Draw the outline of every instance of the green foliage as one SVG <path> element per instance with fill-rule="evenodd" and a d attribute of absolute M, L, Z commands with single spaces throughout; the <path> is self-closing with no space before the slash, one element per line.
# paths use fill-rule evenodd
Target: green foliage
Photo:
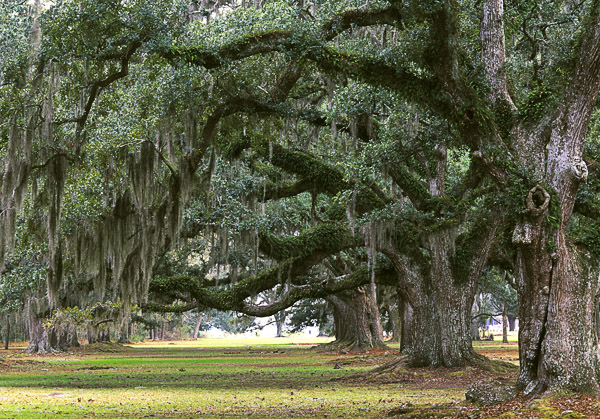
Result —
<path fill-rule="evenodd" d="M 489 307 L 482 310 L 491 313 L 501 313 L 504 307 L 508 316 L 518 317 L 518 300 L 517 296 L 515 278 L 508 273 L 497 268 L 490 268 L 485 270 L 480 283 L 478 290 L 485 295 L 486 301 Z"/>
<path fill-rule="evenodd" d="M 527 121 L 535 122 L 542 118 L 550 109 L 553 109 L 558 102 L 558 96 L 544 84 L 540 83 L 534 87 L 528 95 L 519 106 L 519 111 L 522 118 Z"/>
<path fill-rule="evenodd" d="M 139 252 L 165 253 L 153 267 L 154 259 L 137 260 L 133 249 L 119 249 L 101 257 L 102 273 L 116 281 L 154 270 L 157 275 L 151 286 L 154 302 L 193 300 L 190 292 L 215 299 L 221 308 L 232 309 L 262 290 L 281 284 L 296 266 L 298 285 L 319 277 L 319 257 L 362 244 L 364 231 L 372 226 L 381 241 L 417 262 L 425 274 L 430 264 L 429 237 L 445 233 L 453 242 L 452 270 L 457 281 L 467 278 L 483 232 L 495 221 L 486 207 L 502 207 L 509 225 L 526 217 L 525 198 L 530 189 L 540 183 L 552 196 L 546 221 L 552 233 L 560 226 L 558 193 L 541 181 L 538 168 L 521 168 L 507 158 L 511 129 L 518 118 L 530 123 L 538 122 L 558 104 L 572 69 L 572 59 L 586 9 L 551 3 L 506 1 L 507 72 L 518 115 L 502 100 L 490 109 L 479 40 L 479 2 L 468 1 L 451 3 L 407 1 L 398 6 L 403 21 L 392 30 L 389 25 L 343 25 L 341 14 L 354 17 L 391 6 L 388 2 L 333 1 L 300 7 L 292 1 L 270 1 L 260 7 L 222 7 L 218 10 L 199 10 L 192 24 L 188 1 L 59 0 L 43 13 L 39 89 L 29 98 L 25 72 L 31 54 L 28 36 L 32 20 L 24 2 L 9 0 L 0 5 L 0 49 L 10 52 L 0 58 L 0 120 L 15 120 L 19 131 L 26 131 L 31 116 L 35 133 L 27 183 L 31 191 L 16 250 L 9 257 L 0 295 L 12 310 L 21 303 L 19 295 L 43 281 L 48 261 L 47 214 L 51 202 L 61 207 L 60 240 L 67 285 L 88 278 L 75 267 L 81 249 L 69 240 L 78 230 L 97 235 L 103 224 L 116 217 L 132 228 L 114 227 L 119 243 L 130 243 L 145 234 L 156 240 L 142 243 Z M 471 160 L 470 154 L 478 149 L 502 167 L 508 178 L 500 197 L 480 163 Z M 52 180 L 48 157 L 61 154 L 69 162 L 63 200 L 51 192 Z M 598 249 L 597 225 L 581 216 L 571 231 L 577 242 Z M 590 206 L 598 207 L 596 186 L 584 186 L 577 199 Z M 0 149 L 8 154 L 9 123 L 0 124 Z M 499 134 L 508 146 L 485 143 Z M 38 130 L 54 129 L 42 143 Z M 136 175 L 146 164 L 149 168 L 142 182 Z M 122 284 L 112 283 L 105 287 L 118 294 Z M 333 38 L 326 30 L 346 29 Z M 109 82 L 127 68 L 128 76 Z M 110 263 L 123 255 L 122 267 Z M 180 211 L 184 220 L 181 232 L 178 228 Z M 1 167 L 9 179 L 6 160 Z M 449 17 L 443 28 L 438 18 Z"/>
<path fill-rule="evenodd" d="M 6 262 L 5 269 L 2 275 L 2 281 L 0 281 L 0 306 L 2 312 L 8 313 L 20 310 L 25 302 L 28 295 L 38 289 L 45 281 L 46 273 L 45 263 L 42 252 L 38 249 L 19 246 L 10 256 Z"/>
<path fill-rule="evenodd" d="M 273 31 L 296 29 L 301 31 L 304 26 L 299 16 L 299 9 L 286 2 L 277 1 L 267 3 L 263 8 L 239 8 L 229 13 L 223 18 L 214 20 L 211 25 L 206 25 L 201 19 L 189 28 L 189 33 L 185 36 L 188 44 L 208 50 L 216 50 L 223 46 L 233 42 L 243 40 L 253 33 L 266 33 Z M 237 44 L 243 47 L 243 42 Z"/>
<path fill-rule="evenodd" d="M 317 252 L 321 249 L 336 248 L 343 248 L 353 243 L 346 226 L 338 224 L 323 224 L 303 231 L 297 236 L 286 237 L 282 239 L 268 235 L 261 235 L 261 244 L 267 251 L 270 256 L 278 260 L 282 260 L 294 257 L 301 257 L 305 258 Z"/>
<path fill-rule="evenodd" d="M 334 333 L 333 326 L 333 320 L 326 302 L 322 300 L 315 300 L 308 302 L 301 302 L 297 304 L 290 310 L 290 314 L 287 319 L 287 324 L 289 325 L 291 333 L 298 332 L 308 327 L 319 327 L 319 333 L 330 337 Z"/>
<path fill-rule="evenodd" d="M 85 1 L 63 1 L 50 8 L 42 17 L 42 28 L 44 32 L 43 54 L 46 58 L 63 60 L 70 56 L 73 57 L 95 59 L 120 58 L 133 40 L 145 40 L 158 46 L 168 42 L 169 38 L 177 35 L 186 3 L 178 0 L 155 2 L 144 0 L 123 1 L 111 0 L 87 0 Z"/>
<path fill-rule="evenodd" d="M 19 0 L 5 0 L 0 5 L 0 49 L 3 53 L 0 58 L 0 97 L 4 97 L 4 91 L 10 83 L 21 87 L 25 84 L 27 62 L 29 51 L 28 37 L 32 24 L 32 17 L 29 12 L 26 2 Z"/>

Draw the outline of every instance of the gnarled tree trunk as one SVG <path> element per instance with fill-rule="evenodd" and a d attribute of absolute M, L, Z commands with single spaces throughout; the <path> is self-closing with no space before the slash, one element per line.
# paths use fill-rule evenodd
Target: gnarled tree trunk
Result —
<path fill-rule="evenodd" d="M 451 228 L 432 232 L 427 236 L 429 263 L 426 267 L 423 262 L 398 252 L 390 247 L 382 250 L 391 261 L 398 275 L 400 283 L 398 290 L 404 300 L 408 301 L 412 310 L 412 321 L 410 325 L 410 342 L 407 348 L 409 365 L 423 367 L 456 367 L 476 364 L 481 362 L 483 358 L 475 353 L 472 346 L 471 333 L 471 312 L 478 282 L 494 237 L 496 220 L 492 214 L 488 223 L 488 229 L 481 232 L 471 244 L 472 248 L 477 250 L 466 264 L 464 269 L 459 269 L 452 262 L 455 258 L 457 231 Z"/>
<path fill-rule="evenodd" d="M 490 108 L 501 106 L 510 110 L 512 120 L 509 134 L 503 136 L 510 140 L 511 151 L 503 156 L 503 160 L 532 172 L 528 180 L 538 182 L 523 199 L 526 204 L 526 211 L 516 223 L 512 238 L 517 250 L 515 262 L 515 273 L 519 298 L 519 332 L 520 374 L 517 385 L 528 394 L 542 394 L 548 391 L 572 391 L 598 393 L 598 339 L 594 325 L 594 311 L 597 304 L 598 274 L 583 252 L 567 240 L 567 227 L 571 218 L 579 184 L 587 179 L 587 166 L 582 160 L 585 141 L 591 116 L 595 107 L 600 81 L 600 15 L 599 2 L 588 3 L 577 41 L 578 47 L 573 49 L 570 79 L 563 87 L 559 104 L 535 121 L 521 120 L 507 88 L 505 65 L 505 55 L 502 0 L 485 0 L 481 27 L 482 53 L 486 66 L 485 71 L 490 89 Z M 488 165 L 490 172 L 504 172 L 498 179 L 519 181 L 517 174 Z M 543 107 L 545 99 L 540 97 L 534 105 Z M 555 226 L 547 215 L 551 209 Z M 498 134 L 496 144 L 505 142 Z"/>
<path fill-rule="evenodd" d="M 473 305 L 476 282 L 454 277 L 450 264 L 450 251 L 453 232 L 440 232 L 430 237 L 430 245 L 432 260 L 431 269 L 413 284 L 414 288 L 408 290 L 410 304 L 413 310 L 409 352 L 409 362 L 411 366 L 454 367 L 474 364 L 477 357 L 473 349 L 471 338 L 471 310 Z M 416 271 L 412 273 L 417 277 L 423 274 Z"/>
<path fill-rule="evenodd" d="M 369 285 L 353 290 L 328 297 L 327 300 L 333 305 L 335 334 L 336 340 L 329 345 L 338 348 L 353 351 L 363 351 L 374 348 L 385 348 L 386 346 L 383 341 L 381 321 L 377 304 L 373 299 L 373 295 L 368 289 Z"/>
<path fill-rule="evenodd" d="M 519 298 L 521 302 L 519 316 L 520 321 L 519 330 L 520 376 L 517 384 L 527 394 L 540 394 L 547 391 L 567 390 L 598 394 L 600 389 L 598 385 L 598 376 L 600 361 L 598 350 L 598 338 L 595 326 L 595 308 L 598 303 L 598 272 L 590 267 L 590 261 L 574 247 L 565 243 L 563 234 L 559 234 L 559 242 L 556 251 L 549 250 L 544 238 L 539 238 L 528 245 L 521 245 L 517 257 Z"/>
<path fill-rule="evenodd" d="M 76 346 L 79 345 L 75 336 L 70 330 L 53 326 L 48 327 L 43 324 L 43 319 L 38 317 L 33 317 L 28 320 L 29 338 L 29 344 L 25 351 L 32 353 L 42 353 L 61 352 L 67 350 L 68 347 L 73 346 L 74 342 L 77 342 Z"/>
<path fill-rule="evenodd" d="M 471 339 L 470 318 L 472 298 L 469 294 L 467 287 L 456 286 L 450 287 L 446 286 L 437 288 L 418 296 L 413 305 L 413 321 L 411 329 L 411 344 L 409 352 L 411 366 L 456 367 L 474 364 L 478 357 L 473 349 Z M 440 288 L 445 288 L 447 292 L 441 292 Z"/>

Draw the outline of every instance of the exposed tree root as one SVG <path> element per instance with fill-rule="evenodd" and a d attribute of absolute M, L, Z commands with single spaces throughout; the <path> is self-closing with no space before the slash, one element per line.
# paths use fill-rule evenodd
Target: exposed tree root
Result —
<path fill-rule="evenodd" d="M 354 374 L 346 379 L 353 380 L 378 381 L 426 381 L 424 377 L 432 375 L 444 377 L 447 379 L 461 379 L 464 374 L 464 379 L 471 376 L 476 376 L 475 380 L 490 380 L 499 376 L 511 376 L 515 377 L 518 372 L 518 367 L 507 362 L 491 360 L 476 353 L 467 365 L 459 367 L 447 368 L 443 366 L 437 367 L 414 367 L 409 356 L 404 356 L 384 364 L 369 371 Z"/>
<path fill-rule="evenodd" d="M 518 367 L 508 362 L 491 360 L 481 355 L 475 353 L 462 367 L 475 367 L 491 373 L 500 374 L 505 374 L 517 372 Z M 399 359 L 382 365 L 367 373 L 375 375 L 380 374 L 392 374 L 398 371 L 402 371 L 415 366 L 412 362 L 410 356 L 406 356 Z M 435 368 L 439 366 L 431 366 L 431 368 Z M 443 364 L 441 367 L 445 367 Z"/>

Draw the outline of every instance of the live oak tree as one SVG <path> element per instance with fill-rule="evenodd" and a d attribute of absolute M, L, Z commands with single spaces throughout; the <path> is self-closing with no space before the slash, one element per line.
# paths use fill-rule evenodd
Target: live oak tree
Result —
<path fill-rule="evenodd" d="M 484 209 L 483 200 L 476 201 L 479 192 L 472 192 L 484 183 L 485 175 L 476 161 L 450 194 L 446 194 L 446 176 L 448 137 L 464 135 L 463 128 L 451 125 L 447 130 L 436 118 L 448 118 L 454 113 L 446 97 L 428 93 L 441 87 L 425 71 L 423 79 L 402 67 L 401 55 L 390 47 L 390 56 L 348 51 L 334 46 L 333 40 L 351 45 L 353 40 L 364 40 L 364 34 L 359 32 L 354 38 L 340 35 L 356 26 L 388 25 L 394 29 L 391 35 L 383 31 L 383 46 L 376 42 L 375 47 L 385 50 L 389 35 L 399 39 L 407 35 L 403 28 L 406 23 L 419 25 L 436 15 L 425 10 L 417 22 L 403 20 L 402 10 L 394 5 L 377 5 L 364 10 L 346 10 L 321 19 L 310 32 L 285 21 L 278 28 L 247 33 L 228 44 L 179 46 L 164 52 L 163 56 L 172 60 L 181 60 L 210 69 L 230 60 L 240 60 L 258 54 L 277 52 L 309 60 L 324 72 L 357 79 L 378 88 L 384 87 L 404 99 L 391 102 L 396 106 L 408 97 L 424 110 L 412 113 L 418 115 L 430 107 L 435 116 L 423 119 L 427 124 L 431 120 L 436 127 L 421 133 L 418 122 L 413 132 L 394 129 L 394 123 L 407 123 L 394 117 L 387 118 L 355 120 L 356 133 L 368 143 L 372 124 L 383 121 L 390 124 L 381 131 L 389 150 L 396 158 L 377 168 L 387 171 L 402 195 L 396 200 L 384 195 L 367 205 L 359 190 L 346 204 L 351 228 L 354 215 L 361 216 L 390 202 L 396 206 L 395 213 L 381 224 L 377 219 L 364 225 L 364 233 L 373 252 L 382 251 L 392 260 L 397 272 L 403 294 L 415 311 L 410 362 L 415 365 L 465 365 L 479 360 L 470 346 L 469 318 L 475 287 L 484 264 L 500 214 L 499 210 L 490 212 Z M 308 174 L 285 190 L 292 193 L 313 188 Z M 342 183 L 318 185 L 338 193 L 351 189 Z M 293 172 L 296 167 L 285 167 L 286 162 L 277 162 L 277 150 L 273 147 L 273 163 Z M 438 316 L 435 307 L 442 304 L 453 316 Z M 239 25 L 236 19 L 244 20 L 243 14 L 231 18 L 231 25 Z M 479 211 L 465 211 L 471 201 Z M 285 7 L 281 12 L 282 19 L 289 18 Z M 411 156 L 411 147 L 418 149 L 416 157 Z M 420 65 L 431 66 L 425 59 Z M 261 111 L 270 109 L 263 105 Z"/>
<path fill-rule="evenodd" d="M 11 122 L 2 126 L 2 133 L 7 145 L 3 158 L 3 233 L 2 252 L 10 251 L 15 235 L 15 225 L 25 197 L 28 205 L 24 221 L 31 240 L 28 244 L 40 253 L 47 267 L 45 296 L 32 296 L 39 304 L 29 314 L 30 349 L 36 351 L 47 351 L 61 348 L 51 336 L 56 333 L 52 327 L 42 327 L 42 321 L 50 315 L 50 310 L 114 299 L 123 300 L 121 321 L 127 320 L 130 303 L 144 301 L 154 257 L 175 238 L 182 209 L 180 205 L 185 186 L 200 164 L 199 153 L 185 157 L 172 142 L 176 133 L 185 132 L 185 113 L 179 113 L 180 118 L 168 118 L 173 125 L 150 131 L 161 138 L 155 144 L 147 140 L 143 122 L 132 125 L 119 124 L 111 131 L 110 114 L 116 105 L 115 98 L 124 99 L 123 104 L 140 85 L 152 85 L 153 79 L 146 77 L 131 88 L 121 85 L 121 91 L 111 90 L 117 82 L 127 77 L 132 67 L 143 76 L 149 70 L 135 54 L 151 32 L 157 38 L 164 34 L 169 23 L 180 23 L 184 13 L 176 4 L 160 5 L 148 9 L 139 4 L 125 4 L 117 2 L 68 2 L 52 5 L 36 0 L 29 14 L 21 9 L 29 25 L 29 42 L 21 59 L 15 63 L 3 61 L 3 111 Z M 141 100 L 136 102 L 135 111 L 150 113 Z M 160 160 L 162 173 L 155 173 L 153 169 Z M 135 92 L 137 100 L 143 98 L 143 90 Z M 162 151 L 166 146 L 171 154 L 165 157 Z M 11 11 L 5 17 L 22 16 Z"/>
<path fill-rule="evenodd" d="M 599 3 L 594 1 L 578 4 L 566 2 L 558 7 L 526 5 L 525 11 L 514 7 L 514 21 L 520 22 L 520 30 L 512 29 L 512 45 L 506 48 L 502 1 L 491 0 L 482 3 L 482 21 L 475 22 L 463 13 L 460 2 L 392 4 L 350 11 L 335 17 L 320 36 L 300 38 L 288 29 L 249 34 L 238 41 L 216 50 L 195 46 L 171 50 L 164 55 L 200 65 L 214 65 L 216 57 L 236 59 L 269 51 L 294 51 L 329 72 L 341 72 L 367 82 L 391 88 L 451 123 L 457 139 L 469 149 L 481 172 L 490 174 L 508 197 L 510 215 L 515 215 L 513 241 L 517 249 L 515 262 L 520 302 L 520 342 L 521 370 L 519 384 L 528 394 L 561 389 L 597 392 L 597 339 L 592 326 L 598 276 L 585 251 L 567 240 L 567 231 L 580 183 L 589 176 L 583 154 L 588 125 L 594 108 L 600 74 Z M 340 29 L 375 23 L 394 24 L 410 43 L 411 50 L 398 48 L 386 55 L 349 53 L 327 42 L 329 33 L 336 36 Z M 526 64 L 509 68 L 507 56 Z M 431 237 L 439 243 L 449 239 L 442 234 Z M 514 91 L 509 83 L 511 76 L 518 77 L 513 82 Z M 479 28 L 479 37 L 474 36 L 474 28 Z"/>
<path fill-rule="evenodd" d="M 177 217 L 182 204 L 180 197 L 213 139 L 219 121 L 238 113 L 283 113 L 285 106 L 279 108 L 301 76 L 305 65 L 299 58 L 308 59 L 328 73 L 343 73 L 347 67 L 354 77 L 378 86 L 388 87 L 396 94 L 414 93 L 407 83 L 372 79 L 373 71 L 388 70 L 389 64 L 382 58 L 371 60 L 368 55 L 347 56 L 327 45 L 355 25 L 368 26 L 384 24 L 394 27 L 402 23 L 402 12 L 394 6 L 376 7 L 362 11 L 348 10 L 338 13 L 325 9 L 325 19 L 307 30 L 296 9 L 278 4 L 261 15 L 251 11 L 218 22 L 209 34 L 214 51 L 166 46 L 146 32 L 129 33 L 125 21 L 138 19 L 139 8 L 105 8 L 101 5 L 87 5 L 90 15 L 84 15 L 76 8 L 67 9 L 64 17 L 49 24 L 49 55 L 64 60 L 72 55 L 71 50 L 84 53 L 83 66 L 90 60 L 116 61 L 117 71 L 93 82 L 83 93 L 87 100 L 74 117 L 52 121 L 57 126 L 74 124 L 75 161 L 88 140 L 85 127 L 94 103 L 102 90 L 128 75 L 133 54 L 147 42 L 162 56 L 173 61 L 188 61 L 223 76 L 248 83 L 241 93 L 232 96 L 225 87 L 225 99 L 217 102 L 213 111 L 208 111 L 198 144 L 194 143 L 195 121 L 188 130 L 188 154 L 178 168 L 161 154 L 161 138 L 166 137 L 167 150 L 171 151 L 172 127 L 164 136 L 158 128 L 158 142 L 142 141 L 139 159 L 130 163 L 131 193 L 127 190 L 102 199 L 115 209 L 92 226 L 82 229 L 78 223 L 71 235 L 75 272 L 82 254 L 94 278 L 94 290 L 103 298 L 106 274 L 104 254 L 112 255 L 108 266 L 122 297 L 128 302 L 131 296 L 142 299 L 156 249 L 165 249 L 177 230 Z M 407 209 L 393 215 L 390 240 L 382 239 L 388 227 L 379 228 L 376 218 L 363 226 L 372 261 L 377 250 L 384 250 L 392 260 L 403 283 L 401 289 L 416 313 L 411 362 L 428 365 L 459 365 L 472 362 L 474 355 L 465 329 L 466 315 L 473 293 L 460 287 L 474 288 L 496 223 L 491 222 L 479 232 L 484 244 L 471 241 L 470 233 L 479 226 L 468 217 L 469 228 L 458 238 L 457 213 L 468 187 L 445 203 L 447 140 L 435 142 L 427 135 L 432 150 L 423 151 L 411 162 L 406 150 L 417 146 L 418 128 L 412 133 L 401 132 L 407 145 L 394 138 L 393 118 L 380 118 L 391 125 L 384 132 L 399 158 L 378 169 L 389 170 L 393 181 L 403 192 L 395 202 L 411 201 Z M 326 224 L 316 226 L 305 234 L 306 242 L 296 243 L 263 238 L 262 252 L 281 263 L 278 267 L 246 279 L 227 291 L 228 298 L 217 302 L 220 307 L 243 306 L 243 299 L 275 284 L 280 275 L 299 276 L 325 258 L 357 244 L 354 219 L 386 204 L 391 199 L 376 188 L 365 186 L 372 180 L 346 181 L 347 173 L 332 169 L 310 157 L 268 144 L 262 140 L 246 140 L 228 145 L 230 154 L 249 148 L 264 158 L 268 150 L 270 163 L 295 175 L 299 180 L 288 187 L 265 190 L 264 199 L 278 198 L 308 191 L 347 198 L 334 204 Z M 48 287 L 50 305 L 56 304 L 56 293 L 62 281 L 65 255 L 61 246 L 65 238 L 59 228 L 68 155 L 56 154 L 50 161 L 49 194 L 53 196 L 48 214 L 48 235 L 50 246 Z M 292 54 L 292 61 L 283 54 L 280 75 L 272 78 L 268 71 L 260 76 L 273 86 L 266 96 L 248 96 L 249 87 L 259 88 L 257 68 L 265 68 L 263 59 L 242 67 L 227 63 L 267 52 Z M 105 31 L 114 39 L 113 44 L 99 44 L 91 56 L 78 41 L 66 46 L 59 42 L 61 29 L 75 23 L 88 36 L 93 28 Z M 455 309 L 458 328 L 421 329 L 434 326 L 436 297 L 462 303 Z M 163 203 L 148 190 L 161 179 L 153 176 L 153 145 L 169 170 L 166 175 L 172 185 Z M 367 142 L 374 139 L 372 125 L 381 121 L 367 114 L 351 115 L 353 135 Z M 257 31 L 227 44 L 230 38 L 217 38 L 223 25 Z M 452 249 L 457 238 L 462 246 L 481 249 L 479 253 L 461 249 L 463 259 L 450 273 Z M 453 287 L 451 276 L 466 273 L 467 277 L 454 294 L 440 288 L 432 294 L 428 284 Z M 108 27 L 98 26 L 95 20 L 81 19 L 95 14 L 118 24 Z M 317 114 L 300 110 L 300 116 L 318 124 L 325 120 Z M 257 24 L 256 16 L 275 18 L 269 30 Z M 170 235 L 163 235 L 165 213 L 176 217 L 170 220 Z M 403 32 L 396 29 L 391 35 L 381 31 L 383 45 L 390 37 L 401 38 Z M 420 237 L 441 252 L 430 253 L 426 246 L 415 246 Z M 332 228 L 331 223 L 345 219 L 348 214 L 349 226 Z M 408 244 L 401 246 L 393 239 L 407 233 Z M 423 220 L 411 215 L 412 209 L 426 213 Z M 345 41 L 361 40 L 365 34 L 359 33 Z M 240 71 L 245 68 L 254 69 L 249 78 Z M 405 72 L 401 74 L 415 83 L 418 79 Z M 292 38 L 295 32 L 301 37 L 298 43 Z M 199 114 L 193 110 L 189 113 L 193 120 Z M 206 27 L 196 26 L 202 36 Z M 280 303 L 269 308 L 274 310 L 285 305 Z M 454 205 L 454 213 L 444 213 Z M 445 130 L 432 134 L 445 136 Z M 54 112 L 51 102 L 45 107 Z M 400 169 L 388 167 L 400 163 Z M 424 229 L 424 235 L 412 232 Z M 89 79 L 86 69 L 82 77 Z"/>
<path fill-rule="evenodd" d="M 221 308 L 254 310 L 245 299 L 280 283 L 281 276 L 300 277 L 325 259 L 366 242 L 371 263 L 378 250 L 392 262 L 402 297 L 412 306 L 414 318 L 410 359 L 413 364 L 454 366 L 478 362 L 468 337 L 470 307 L 478 280 L 499 224 L 504 223 L 502 243 L 511 253 L 520 301 L 520 387 L 530 394 L 564 389 L 597 393 L 598 355 L 593 313 L 597 304 L 598 272 L 591 256 L 597 251 L 596 204 L 582 183 L 597 174 L 594 151 L 584 153 L 600 80 L 600 5 L 597 0 L 544 4 L 487 0 L 481 3 L 450 1 L 437 2 L 379 2 L 350 6 L 333 2 L 302 9 L 278 2 L 260 10 L 236 10 L 206 24 L 202 19 L 181 33 L 184 23 L 165 25 L 172 11 L 186 15 L 171 3 L 161 9 L 117 2 L 82 2 L 81 8 L 69 2 L 55 6 L 56 24 L 47 26 L 53 41 L 48 50 L 49 64 L 33 75 L 31 64 L 19 80 L 28 87 L 17 91 L 40 106 L 23 106 L 2 128 L 7 145 L 2 188 L 3 251 L 10 248 L 18 204 L 32 172 L 38 169 L 47 201 L 39 206 L 46 228 L 49 300 L 52 305 L 65 268 L 63 253 L 74 249 L 59 228 L 65 183 L 78 165 L 89 141 L 90 117 L 106 90 L 129 75 L 131 62 L 176 69 L 192 76 L 178 80 L 210 94 L 186 97 L 142 131 L 129 135 L 136 141 L 117 172 L 131 187 L 103 202 L 113 216 L 87 229 L 88 248 L 99 249 L 96 230 L 102 223 L 120 238 L 140 237 L 101 248 L 123 259 L 107 260 L 121 294 L 143 298 L 155 257 L 177 241 L 181 212 L 195 183 L 206 186 L 215 161 L 210 147 L 236 159 L 248 152 L 295 176 L 296 182 L 263 189 L 270 200 L 315 191 L 328 198 L 329 216 L 297 238 L 263 237 L 261 251 L 278 264 L 243 279 L 219 293 L 200 287 L 198 297 L 214 300 Z M 262 135 L 257 120 L 284 120 L 285 116 L 330 128 L 332 135 L 346 127 L 364 153 L 363 168 L 373 168 L 375 176 L 347 169 L 318 171 L 333 166 L 296 164 L 298 157 L 311 163 L 310 153 L 299 156 L 277 141 L 281 127 Z M 318 95 L 301 91 L 314 88 L 308 73 L 322 77 L 369 86 L 370 92 L 384 90 L 394 96 L 359 114 L 348 113 L 348 121 L 320 116 L 328 110 Z M 453 182 L 448 173 L 461 152 L 468 166 Z M 62 73 L 81 81 L 83 88 L 71 90 L 56 76 Z M 36 153 L 9 145 L 34 143 L 41 144 Z M 335 281 L 313 295 L 342 290 Z M 225 121 L 238 117 L 240 123 L 221 133 Z M 75 28 L 84 36 L 82 42 L 63 31 Z M 206 162 L 207 177 L 195 176 Z M 240 114 L 258 117 L 249 124 Z M 453 315 L 439 316 L 440 307 Z"/>

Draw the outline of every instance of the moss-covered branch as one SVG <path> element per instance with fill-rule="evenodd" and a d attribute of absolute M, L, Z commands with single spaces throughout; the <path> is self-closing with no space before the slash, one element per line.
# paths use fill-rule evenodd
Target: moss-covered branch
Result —
<path fill-rule="evenodd" d="M 355 26 L 362 27 L 386 24 L 392 26 L 397 26 L 401 24 L 402 20 L 402 16 L 398 7 L 392 5 L 384 8 L 362 9 L 348 9 L 336 15 L 324 22 L 321 28 L 321 34 L 327 40 L 331 40 L 340 34 L 350 29 Z"/>
<path fill-rule="evenodd" d="M 301 42 L 299 35 L 287 30 L 271 30 L 271 31 L 248 35 L 237 40 L 214 51 L 189 48 L 173 47 L 159 51 L 165 59 L 180 59 L 208 69 L 219 67 L 228 62 L 242 59 L 255 55 L 278 51 L 290 50 L 298 46 Z M 398 25 L 402 19 L 399 9 L 395 6 L 389 6 L 384 8 L 378 7 L 370 9 L 352 9 L 346 10 L 332 17 L 323 23 L 318 34 L 325 40 L 329 41 L 345 31 L 355 26 L 363 27 L 383 24 Z"/>
<path fill-rule="evenodd" d="M 338 278 L 335 278 L 317 283 L 312 283 L 293 287 L 288 291 L 278 300 L 266 305 L 257 305 L 246 303 L 239 310 L 245 314 L 261 317 L 273 315 L 291 306 L 296 302 L 303 299 L 312 298 L 323 298 L 344 291 L 356 288 L 363 285 L 370 283 L 372 279 L 372 273 L 365 265 L 352 273 Z M 384 269 L 383 270 L 375 269 L 375 279 L 377 283 L 388 283 L 392 282 L 396 285 L 395 278 L 396 280 L 395 272 Z"/>
<path fill-rule="evenodd" d="M 372 272 L 365 266 L 360 267 L 350 274 L 322 281 L 294 285 L 277 300 L 267 305 L 257 305 L 247 302 L 238 291 L 241 286 L 235 285 L 229 289 L 213 290 L 197 278 L 178 276 L 167 278 L 158 278 L 153 281 L 151 287 L 154 293 L 163 290 L 169 295 L 173 295 L 173 290 L 185 290 L 190 296 L 190 301 L 180 304 L 162 304 L 153 302 L 146 305 L 144 309 L 154 312 L 180 312 L 203 306 L 223 310 L 234 310 L 249 315 L 262 317 L 272 315 L 291 306 L 296 302 L 302 299 L 313 298 L 322 298 L 343 291 L 355 288 L 371 282 L 373 273 L 375 277 L 375 281 L 380 284 L 397 285 L 397 275 L 391 266 L 385 265 L 377 268 Z M 273 287 L 281 282 L 280 273 L 277 269 L 267 272 L 248 279 L 254 283 L 254 294 Z M 271 281 L 275 275 L 276 281 Z M 248 280 L 244 283 L 248 285 Z M 269 287 L 264 287 L 268 283 Z"/>
<path fill-rule="evenodd" d="M 321 242 L 314 236 L 310 244 L 299 252 L 295 251 L 290 251 L 293 256 L 281 262 L 277 266 L 263 271 L 256 275 L 244 278 L 224 289 L 216 289 L 209 287 L 198 278 L 182 276 L 167 278 L 153 278 L 151 290 L 155 293 L 160 293 L 163 289 L 171 295 L 177 290 L 188 293 L 190 297 L 197 305 L 210 307 L 222 310 L 240 311 L 245 299 L 256 295 L 263 291 L 270 289 L 281 283 L 282 279 L 293 278 L 303 275 L 311 268 L 321 262 L 324 258 L 358 244 L 348 230 L 347 234 L 342 234 L 341 227 L 338 231 L 339 236 L 333 237 L 319 237 L 325 241 Z"/>
<path fill-rule="evenodd" d="M 329 45 L 322 39 L 308 38 L 303 34 L 287 30 L 271 30 L 271 31 L 247 35 L 217 49 L 211 49 L 204 47 L 174 47 L 160 53 L 166 58 L 172 60 L 180 60 L 209 69 L 217 68 L 227 63 L 256 55 L 274 52 L 286 53 L 312 61 L 324 71 L 338 74 L 345 74 L 371 84 L 390 88 L 412 100 L 432 106 L 445 115 L 450 111 L 449 103 L 438 81 L 427 75 L 419 75 L 401 62 L 366 54 L 343 51 Z"/>
<path fill-rule="evenodd" d="M 416 208 L 420 208 L 422 204 L 432 198 L 425 183 L 409 170 L 405 166 L 399 165 L 389 169 L 389 173 L 394 182 L 401 188 L 404 193 L 411 201 Z"/>
<path fill-rule="evenodd" d="M 270 234 L 260 234 L 260 251 L 271 258 L 278 260 L 283 260 L 294 257 L 306 257 L 313 253 L 325 251 L 328 249 L 341 249 L 356 246 L 359 242 L 352 234 L 345 225 L 334 223 L 326 223 L 307 229 L 297 236 L 291 236 L 283 238 L 279 238 Z"/>
<path fill-rule="evenodd" d="M 270 183 L 268 184 L 264 193 L 262 197 L 260 197 L 262 201 L 276 200 L 284 198 L 296 196 L 304 192 L 311 191 L 314 187 L 313 183 L 305 179 L 286 185 L 278 185 Z"/>

